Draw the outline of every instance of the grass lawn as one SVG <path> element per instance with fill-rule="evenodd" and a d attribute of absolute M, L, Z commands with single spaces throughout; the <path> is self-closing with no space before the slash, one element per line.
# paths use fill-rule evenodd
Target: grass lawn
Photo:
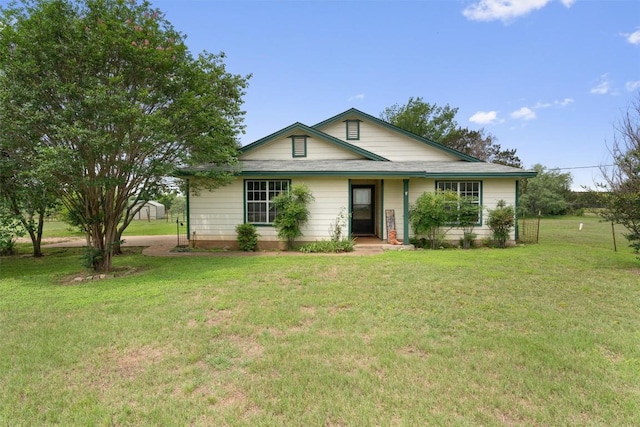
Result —
<path fill-rule="evenodd" d="M 640 262 L 620 236 L 614 253 L 610 225 L 588 217 L 543 220 L 539 243 L 502 250 L 490 249 L 393 252 L 370 256 L 304 255 L 257 257 L 145 257 L 135 249 L 115 259 L 118 277 L 74 284 L 69 279 L 80 273 L 78 249 L 48 249 L 42 260 L 21 256 L 0 259 L 0 425 L 271 425 L 339 426 L 346 425 L 640 425 Z"/>
<path fill-rule="evenodd" d="M 143 220 L 136 220 L 132 221 L 125 231 L 123 236 L 154 235 L 176 235 L 178 226 L 174 220 L 169 220 L 163 219 L 161 220 L 153 220 L 149 221 Z M 72 237 L 84 237 L 84 234 L 77 230 L 73 227 L 66 223 L 61 221 L 48 221 L 44 223 L 43 232 L 43 238 Z M 185 226 L 180 227 L 182 233 L 185 233 Z"/>

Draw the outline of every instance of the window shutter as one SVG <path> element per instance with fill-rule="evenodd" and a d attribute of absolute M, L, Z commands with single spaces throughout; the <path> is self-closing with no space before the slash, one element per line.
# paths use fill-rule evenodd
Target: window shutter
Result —
<path fill-rule="evenodd" d="M 306 136 L 292 136 L 292 142 L 293 148 L 292 146 L 293 157 L 306 157 L 307 154 L 306 149 Z"/>
<path fill-rule="evenodd" d="M 359 140 L 359 126 L 360 122 L 357 120 L 348 120 L 346 121 L 347 133 L 347 140 Z"/>

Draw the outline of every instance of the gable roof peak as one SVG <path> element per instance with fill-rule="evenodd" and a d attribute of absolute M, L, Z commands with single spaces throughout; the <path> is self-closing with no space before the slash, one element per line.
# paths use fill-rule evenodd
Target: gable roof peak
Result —
<path fill-rule="evenodd" d="M 483 162 L 482 160 L 466 154 L 444 145 L 437 142 L 410 132 L 388 122 L 361 111 L 355 108 L 350 108 L 350 109 L 312 126 L 315 129 L 319 129 L 328 124 L 344 120 L 346 117 L 356 115 L 365 120 L 369 121 L 386 128 L 394 132 L 402 134 L 421 143 L 428 145 L 452 155 L 464 161 L 475 162 Z"/>

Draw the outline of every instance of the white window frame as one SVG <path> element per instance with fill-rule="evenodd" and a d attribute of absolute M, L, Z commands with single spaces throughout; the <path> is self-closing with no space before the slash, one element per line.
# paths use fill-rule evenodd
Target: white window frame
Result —
<path fill-rule="evenodd" d="M 288 179 L 246 179 L 244 182 L 244 194 L 245 222 L 256 225 L 272 225 L 277 213 L 275 208 L 271 203 L 271 199 L 279 194 L 283 191 L 288 191 L 292 182 Z"/>
<path fill-rule="evenodd" d="M 482 181 L 472 180 L 444 180 L 440 181 L 436 181 L 436 191 L 450 191 L 457 194 L 460 198 L 471 197 L 471 202 L 476 204 L 479 206 L 478 211 L 478 220 L 476 225 L 482 225 Z M 467 188 L 471 185 L 471 189 Z M 477 185 L 477 189 L 473 188 Z"/>

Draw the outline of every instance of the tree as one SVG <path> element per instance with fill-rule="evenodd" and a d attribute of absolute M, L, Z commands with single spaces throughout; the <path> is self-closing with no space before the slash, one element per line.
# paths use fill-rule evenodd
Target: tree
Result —
<path fill-rule="evenodd" d="M 39 170 L 39 165 L 29 161 L 29 153 L 18 151 L 9 152 L 5 139 L 0 134 L 0 187 L 0 199 L 4 201 L 5 208 L 9 211 L 15 220 L 20 222 L 22 227 L 28 234 L 32 242 L 32 252 L 34 257 L 39 257 L 43 255 L 41 247 L 44 224 L 44 219 L 59 203 L 56 193 L 58 185 L 49 174 L 43 173 Z"/>
<path fill-rule="evenodd" d="M 315 200 L 308 187 L 303 184 L 292 186 L 289 191 L 281 192 L 278 196 L 274 197 L 271 201 L 276 210 L 276 216 L 273 224 L 278 232 L 278 237 L 287 241 L 287 247 L 289 250 L 293 249 L 295 239 L 302 236 L 302 227 L 307 223 L 310 216 L 310 212 L 308 206 L 311 201 Z"/>
<path fill-rule="evenodd" d="M 243 130 L 241 105 L 248 78 L 227 73 L 223 54 L 216 55 L 204 52 L 194 58 L 184 44 L 184 36 L 175 30 L 160 11 L 152 8 L 148 1 L 98 0 L 32 0 L 0 9 L 0 126 L 3 130 L 3 148 L 10 153 L 29 152 L 28 160 L 57 182 L 56 193 L 69 210 L 74 212 L 90 237 L 90 244 L 99 262 L 93 263 L 96 270 L 110 270 L 114 246 L 137 211 L 134 206 L 164 191 L 163 177 L 171 175 L 175 168 L 201 163 L 230 164 L 236 161 L 239 146 L 236 135 Z M 209 172 L 210 186 L 226 182 L 224 172 Z"/>
<path fill-rule="evenodd" d="M 613 143 L 609 150 L 613 160 L 613 167 L 602 166 L 601 171 L 605 182 L 600 185 L 608 192 L 603 194 L 605 206 L 601 216 L 612 222 L 623 225 L 627 230 L 625 236 L 636 253 L 640 252 L 640 90 L 635 101 L 617 125 L 615 131 Z"/>
<path fill-rule="evenodd" d="M 452 108 L 448 105 L 441 107 L 435 104 L 431 104 L 423 101 L 421 97 L 414 98 L 410 97 L 406 105 L 395 104 L 385 109 L 381 114 L 381 118 L 387 122 L 407 131 L 436 142 L 441 142 L 458 129 L 458 125 L 455 119 L 458 109 Z"/>
<path fill-rule="evenodd" d="M 476 130 L 470 130 L 459 126 L 455 119 L 458 109 L 447 105 L 443 107 L 425 102 L 421 97 L 414 98 L 410 97 L 406 105 L 395 104 L 385 109 L 381 114 L 381 119 L 409 132 L 441 144 L 481 160 L 521 168 L 522 164 L 521 160 L 517 157 L 515 149 L 502 149 L 495 137 L 489 134 L 485 135 L 484 129 Z"/>
<path fill-rule="evenodd" d="M 568 200 L 571 196 L 571 189 L 572 177 L 570 173 L 562 173 L 558 170 L 548 169 L 540 164 L 535 164 L 532 169 L 538 173 L 536 177 L 527 179 L 524 183 L 520 200 L 520 208 L 526 213 L 532 215 L 536 215 L 540 213 L 544 215 L 562 215 L 567 213 L 568 205 Z"/>

